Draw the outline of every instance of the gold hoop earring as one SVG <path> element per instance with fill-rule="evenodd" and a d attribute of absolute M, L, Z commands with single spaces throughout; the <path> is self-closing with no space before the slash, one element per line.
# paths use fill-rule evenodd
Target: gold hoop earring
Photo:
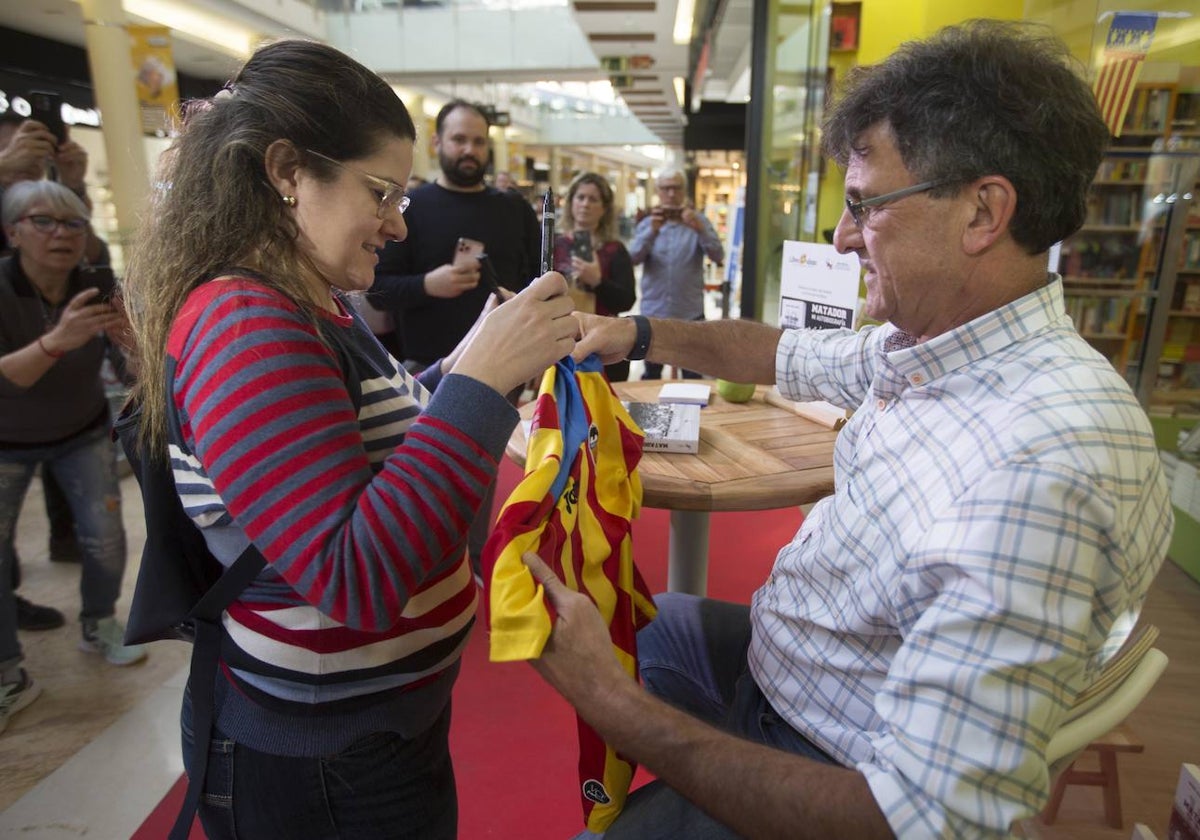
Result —
<path fill-rule="evenodd" d="M 296 197 L 292 195 L 282 195 L 282 202 L 288 207 L 295 207 L 297 203 Z"/>

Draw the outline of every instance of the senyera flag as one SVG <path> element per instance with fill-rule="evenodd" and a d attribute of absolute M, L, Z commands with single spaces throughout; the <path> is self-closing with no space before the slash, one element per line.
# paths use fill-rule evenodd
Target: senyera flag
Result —
<path fill-rule="evenodd" d="M 1094 83 L 1093 90 L 1104 119 L 1113 136 L 1120 136 L 1126 113 L 1129 107 L 1142 63 L 1151 45 L 1158 17 L 1156 13 L 1137 13 L 1117 12 L 1113 16 L 1101 58 L 1102 65 Z"/>

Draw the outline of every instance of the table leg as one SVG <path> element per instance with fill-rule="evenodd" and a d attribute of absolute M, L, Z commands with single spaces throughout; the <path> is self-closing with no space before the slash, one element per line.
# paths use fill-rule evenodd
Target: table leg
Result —
<path fill-rule="evenodd" d="M 706 511 L 688 511 L 674 510 L 670 512 L 668 590 L 705 596 L 707 591 L 707 578 L 709 558 L 709 538 L 710 514 Z"/>

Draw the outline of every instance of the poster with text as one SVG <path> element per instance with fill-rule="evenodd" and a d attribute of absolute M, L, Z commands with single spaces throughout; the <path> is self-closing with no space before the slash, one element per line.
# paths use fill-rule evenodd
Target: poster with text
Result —
<path fill-rule="evenodd" d="M 834 246 L 807 242 L 784 241 L 780 289 L 779 326 L 784 329 L 852 327 L 855 321 L 860 275 L 860 263 L 856 254 L 839 254 Z"/>

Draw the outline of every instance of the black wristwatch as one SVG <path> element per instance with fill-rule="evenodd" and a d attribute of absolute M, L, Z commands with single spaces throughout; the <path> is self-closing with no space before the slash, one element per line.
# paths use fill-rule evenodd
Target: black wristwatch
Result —
<path fill-rule="evenodd" d="M 647 354 L 651 340 L 651 326 L 648 318 L 641 315 L 627 316 L 634 322 L 636 331 L 635 340 L 631 351 L 627 354 L 626 359 L 631 361 L 644 360 Z"/>

